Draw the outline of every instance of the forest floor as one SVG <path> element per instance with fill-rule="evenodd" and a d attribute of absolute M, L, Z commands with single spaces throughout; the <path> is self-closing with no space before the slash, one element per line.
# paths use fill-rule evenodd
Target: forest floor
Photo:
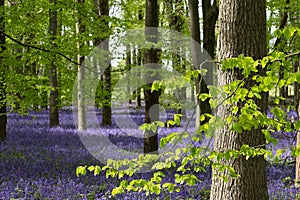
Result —
<path fill-rule="evenodd" d="M 84 176 L 76 177 L 76 167 L 80 165 L 102 165 L 99 161 L 90 154 L 81 141 L 78 133 L 75 128 L 71 111 L 60 111 L 60 120 L 61 126 L 58 128 L 49 128 L 48 115 L 48 111 L 32 112 L 28 115 L 22 116 L 15 113 L 8 114 L 7 140 L 0 145 L 0 199 L 51 199 L 55 200 L 64 199 L 113 199 L 111 196 L 111 190 L 119 184 L 121 180 L 114 178 L 106 179 L 104 172 L 97 176 L 93 176 L 92 172 Z M 296 199 L 296 195 L 300 193 L 300 189 L 294 188 L 295 164 L 290 156 L 290 149 L 295 143 L 295 133 L 287 133 L 281 132 L 273 135 L 279 140 L 277 145 L 269 145 L 267 148 L 275 152 L 279 148 L 283 148 L 283 153 L 278 164 L 270 161 L 267 167 L 267 174 L 270 199 Z M 208 167 L 206 172 L 202 172 L 196 175 L 203 182 L 197 183 L 194 187 L 182 185 L 179 193 L 170 193 L 166 191 L 162 192 L 159 196 L 151 195 L 147 197 L 144 193 L 127 193 L 116 197 L 115 199 L 208 199 L 211 177 L 211 171 Z M 143 144 L 141 139 L 134 139 L 134 138 L 122 133 L 129 132 L 130 126 L 125 131 L 115 126 L 103 128 L 103 133 L 107 135 L 114 144 L 125 149 L 141 149 Z M 141 124 L 143 120 L 143 115 L 139 113 L 131 115 L 136 123 Z M 170 170 L 166 172 L 166 181 L 174 181 L 174 170 Z M 173 129 L 161 129 L 161 136 L 173 131 Z M 137 176 L 147 178 L 150 174 L 141 174 Z M 122 113 L 119 113 L 115 119 L 119 118 L 122 119 Z M 128 181 L 131 178 L 125 177 Z"/>

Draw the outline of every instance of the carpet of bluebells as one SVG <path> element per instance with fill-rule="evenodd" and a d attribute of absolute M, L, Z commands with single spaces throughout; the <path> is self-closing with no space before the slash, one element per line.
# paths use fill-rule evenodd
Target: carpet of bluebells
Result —
<path fill-rule="evenodd" d="M 197 177 L 203 181 L 193 186 L 182 185 L 180 193 L 169 193 L 165 190 L 158 196 L 151 195 L 146 197 L 145 193 L 127 193 L 113 198 L 110 191 L 122 181 L 116 178 L 106 179 L 104 173 L 94 177 L 92 173 L 83 176 L 77 177 L 75 172 L 78 165 L 102 165 L 86 149 L 82 143 L 74 125 L 71 110 L 62 110 L 60 113 L 60 120 L 61 126 L 58 128 L 49 128 L 48 111 L 36 112 L 32 112 L 28 115 L 23 116 L 15 113 L 8 114 L 7 140 L 0 144 L 0 199 L 51 199 L 55 200 L 64 199 L 208 199 L 211 177 L 211 170 L 208 168 L 206 172 L 198 173 Z M 295 175 L 295 164 L 290 155 L 290 147 L 295 144 L 295 133 L 290 133 L 280 132 L 273 135 L 278 138 L 278 146 L 270 145 L 267 147 L 274 151 L 279 148 L 283 148 L 284 152 L 281 161 L 278 165 L 272 162 L 268 162 L 267 173 L 270 199 L 295 199 L 300 190 L 293 187 L 293 183 Z M 141 149 L 143 144 L 141 138 L 135 139 L 132 137 L 128 137 L 116 126 L 102 128 L 104 132 L 115 144 L 126 149 L 130 144 L 130 148 Z M 136 122 L 141 124 L 143 120 L 143 114 L 138 112 L 132 115 Z M 166 181 L 174 181 L 172 175 L 175 171 L 171 169 L 165 172 L 166 176 Z M 146 178 L 151 175 L 146 173 L 137 175 L 137 176 Z M 161 129 L 166 133 L 171 130 Z M 118 117 L 122 117 L 122 113 L 118 113 Z M 129 180 L 132 178 L 125 177 Z"/>

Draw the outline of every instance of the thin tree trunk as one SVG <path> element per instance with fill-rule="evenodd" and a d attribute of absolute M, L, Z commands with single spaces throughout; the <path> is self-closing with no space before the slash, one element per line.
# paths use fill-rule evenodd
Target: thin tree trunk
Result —
<path fill-rule="evenodd" d="M 132 58 L 131 53 L 131 48 L 129 44 L 127 47 L 126 59 L 126 63 L 127 69 L 129 72 L 131 69 L 131 56 Z M 127 91 L 129 93 L 127 94 L 131 94 L 131 84 L 130 79 L 128 79 L 127 82 Z M 132 102 L 131 95 L 130 95 L 129 101 L 128 102 L 130 106 Z"/>
<path fill-rule="evenodd" d="M 203 23 L 203 47 L 208 53 L 213 60 L 215 57 L 215 47 L 216 45 L 215 28 L 218 17 L 219 11 L 217 6 L 217 2 L 218 1 L 214 0 L 213 4 L 211 4 L 211 0 L 202 0 Z"/>
<path fill-rule="evenodd" d="M 82 50 L 83 44 L 82 42 L 77 42 L 78 54 L 78 64 L 79 62 L 78 69 L 78 94 L 77 98 L 78 102 L 78 130 L 85 130 L 87 129 L 86 118 L 86 108 L 84 98 L 85 100 L 84 88 L 85 70 L 83 69 L 81 69 L 81 64 L 82 64 L 84 60 L 84 56 L 82 56 L 80 51 Z M 82 17 L 78 14 L 76 26 L 76 33 L 79 35 L 85 32 L 85 26 L 82 22 Z M 79 4 L 84 4 L 85 0 L 77 0 L 75 1 Z"/>
<path fill-rule="evenodd" d="M 159 24 L 159 6 L 157 0 L 146 0 L 146 18 L 145 22 L 146 30 L 145 29 L 146 40 L 150 42 L 157 43 L 158 39 L 157 40 L 158 34 L 158 30 L 157 28 Z M 145 102 L 146 106 L 145 107 L 145 123 L 150 123 L 159 120 L 159 98 L 161 91 L 151 91 L 151 87 L 152 83 L 149 83 L 144 90 Z M 157 132 L 155 133 L 151 131 L 146 131 L 144 139 L 144 153 L 157 153 L 158 149 L 158 137 Z M 145 51 L 145 64 L 158 64 L 159 60 L 159 50 L 152 48 Z M 158 77 L 147 77 L 153 81 Z M 155 70 L 158 66 L 148 66 Z M 153 27 L 150 32 L 146 27 Z M 150 113 L 150 108 L 151 110 L 151 116 Z"/>
<path fill-rule="evenodd" d="M 142 106 L 141 101 L 141 87 L 137 87 L 139 88 L 136 88 L 136 103 L 137 101 L 136 106 L 138 108 L 140 108 Z M 141 49 L 137 49 L 137 60 L 136 62 L 137 66 L 142 66 L 142 51 Z M 140 72 L 138 75 L 140 76 Z"/>
<path fill-rule="evenodd" d="M 169 25 L 170 29 L 174 30 L 181 33 L 183 30 L 184 20 L 182 14 L 183 12 L 184 14 L 183 0 L 168 0 L 166 3 L 166 10 L 168 14 L 169 21 Z M 182 62 L 179 55 L 172 53 L 172 64 L 173 70 L 175 70 L 181 73 L 185 73 L 185 66 L 182 65 Z M 182 102 L 186 101 L 186 89 L 185 87 L 183 88 L 177 88 L 175 96 Z M 184 111 L 181 107 L 177 109 L 175 109 L 176 114 L 182 114 L 184 119 L 186 116 L 185 109 Z"/>
<path fill-rule="evenodd" d="M 298 115 L 300 118 L 300 96 L 299 98 L 300 92 L 300 84 L 296 82 L 294 84 L 294 104 L 295 108 L 298 108 Z M 300 157 L 299 155 L 296 159 L 296 165 L 295 169 L 296 173 L 295 182 L 297 187 L 300 187 Z M 299 58 L 294 64 L 294 72 L 298 72 L 299 73 L 300 62 Z M 300 128 L 297 132 L 296 147 L 299 146 L 300 146 Z"/>
<path fill-rule="evenodd" d="M 205 82 L 201 76 L 200 74 L 195 80 L 196 92 L 196 124 L 195 122 L 196 130 L 199 129 L 200 125 L 200 118 L 201 114 L 207 113 L 211 113 L 211 108 L 209 103 L 209 99 L 206 99 L 206 100 L 202 102 L 198 97 L 201 93 L 209 93 L 206 82 Z M 199 13 L 199 4 L 198 0 L 189 0 L 188 2 L 189 6 L 190 18 L 190 26 L 191 38 L 195 41 L 200 44 L 200 34 Z M 192 56 L 193 64 L 196 69 L 200 69 L 200 60 L 201 54 L 200 56 L 201 49 L 198 49 L 198 47 L 193 41 L 192 43 Z M 208 121 L 206 120 L 205 119 L 204 123 Z"/>
<path fill-rule="evenodd" d="M 266 55 L 266 4 L 265 0 L 220 0 L 220 27 L 219 34 L 218 61 L 232 57 L 236 57 L 241 54 L 247 56 L 251 56 L 255 59 L 260 59 Z M 227 172 L 220 172 L 216 169 L 213 169 L 213 173 L 210 200 L 222 200 L 226 199 L 235 200 L 252 200 L 257 199 L 264 200 L 268 200 L 268 194 L 266 174 L 266 162 L 263 156 L 250 157 L 248 160 L 243 156 L 236 158 L 231 158 L 228 160 L 222 159 L 219 163 L 233 167 L 236 173 L 241 176 L 235 180 L 229 177 L 227 182 L 218 176 L 229 176 Z M 218 133 L 215 138 L 214 150 L 218 152 L 223 152 L 227 150 L 239 150 L 244 143 L 252 147 L 265 146 L 265 138 L 260 128 L 249 131 L 243 131 L 241 134 L 231 130 L 230 125 L 226 124 Z M 243 76 L 239 69 L 222 71 L 222 67 L 218 65 L 218 77 L 219 85 L 229 84 L 233 81 L 238 80 L 242 80 Z M 262 99 L 253 99 L 261 110 L 262 114 L 266 112 L 268 95 L 267 93 L 261 93 Z M 218 116 L 224 119 L 231 115 L 231 107 L 235 105 L 222 105 L 218 110 Z M 256 83 L 252 79 L 253 73 L 245 81 L 244 88 L 250 88 Z M 258 74 L 265 75 L 265 70 L 260 68 Z M 240 108 L 244 106 L 243 102 L 234 103 Z"/>
<path fill-rule="evenodd" d="M 58 100 L 59 96 L 58 89 L 58 75 L 56 63 L 56 57 L 55 55 L 51 55 L 50 67 L 49 71 L 50 91 L 50 110 L 49 114 L 50 122 L 50 127 L 60 126 L 59 125 L 59 104 Z M 49 33 L 51 38 L 50 39 L 52 43 L 52 47 L 55 48 L 55 42 L 57 35 L 58 22 L 56 9 L 51 9 L 50 7 L 49 12 L 49 16 L 50 14 L 49 21 Z M 50 0 L 50 4 L 51 6 L 55 6 L 57 4 L 57 0 Z"/>
<path fill-rule="evenodd" d="M 296 167 L 295 172 L 296 170 L 296 175 L 295 180 L 297 188 L 298 187 L 300 187 L 300 157 L 299 155 L 296 159 Z M 300 128 L 297 133 L 297 135 L 296 146 L 300 146 Z M 300 116 L 300 102 L 297 104 L 299 105 L 298 108 L 298 116 Z"/>
<path fill-rule="evenodd" d="M 143 54 L 141 49 L 137 49 L 137 64 L 138 66 L 142 66 L 143 62 L 144 58 L 143 60 Z M 141 99 L 142 101 L 141 96 L 141 87 L 140 87 L 136 89 L 137 97 L 136 99 L 137 103 L 137 108 L 141 107 L 142 106 Z M 138 17 L 139 21 L 142 21 L 144 17 L 144 15 L 143 10 L 140 9 L 138 13 Z M 139 72 L 139 76 L 141 75 Z"/>
<path fill-rule="evenodd" d="M 5 45 L 5 34 L 4 36 L 5 29 L 5 25 L 4 18 L 5 14 L 4 9 L 5 4 L 4 0 L 0 0 L 0 141 L 4 141 L 6 138 L 6 126 L 7 122 L 6 107 L 6 95 L 5 76 L 5 72 L 6 66 L 5 68 L 4 53 L 6 48 Z"/>
<path fill-rule="evenodd" d="M 102 74 L 103 86 L 103 93 L 104 91 L 103 100 L 103 108 L 102 125 L 104 126 L 108 125 L 112 125 L 112 117 L 111 100 L 112 96 L 111 85 L 111 64 L 109 64 L 109 65 L 104 71 L 103 76 Z M 109 31 L 109 26 L 108 22 L 105 18 L 109 16 L 109 1 L 107 0 L 99 0 L 100 12 L 100 18 L 102 19 L 103 25 L 104 26 L 102 31 L 104 32 Z M 104 38 L 103 37 L 104 42 L 101 43 L 101 48 L 104 50 L 109 51 L 109 47 L 108 36 Z"/>

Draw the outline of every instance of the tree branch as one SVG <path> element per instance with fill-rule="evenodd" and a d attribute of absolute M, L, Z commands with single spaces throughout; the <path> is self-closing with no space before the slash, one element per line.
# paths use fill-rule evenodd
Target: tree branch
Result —
<path fill-rule="evenodd" d="M 279 29 L 282 30 L 283 30 L 287 23 L 288 19 L 288 5 L 290 4 L 290 0 L 286 0 L 286 4 L 284 8 L 284 12 L 281 18 Z M 278 37 L 280 38 L 276 38 L 275 45 L 274 43 L 273 50 L 275 50 L 277 46 L 278 46 L 282 39 L 282 36 Z"/>
<path fill-rule="evenodd" d="M 31 48 L 41 51 L 49 53 L 54 53 L 61 56 L 67 60 L 68 61 L 76 65 L 79 65 L 79 63 L 73 60 L 62 53 L 58 51 L 54 51 L 46 49 L 36 46 L 28 44 L 26 44 L 20 41 L 5 33 L 1 33 L 4 35 L 8 38 L 16 43 L 25 47 Z"/>

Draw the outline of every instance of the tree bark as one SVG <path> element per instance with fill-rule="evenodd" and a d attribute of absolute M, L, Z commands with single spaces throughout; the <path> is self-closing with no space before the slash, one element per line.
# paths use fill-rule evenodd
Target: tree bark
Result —
<path fill-rule="evenodd" d="M 183 6 L 181 6 L 185 3 L 181 0 L 168 0 L 166 3 L 166 10 L 168 14 L 169 22 L 169 28 L 178 32 L 182 33 L 183 29 L 184 21 L 182 14 L 183 12 L 184 14 Z M 179 72 L 184 74 L 185 72 L 185 66 L 183 65 L 179 55 L 173 53 L 171 54 L 172 58 L 172 64 L 173 70 L 175 70 Z M 185 87 L 183 88 L 177 88 L 175 95 L 179 101 L 179 98 L 182 102 L 186 101 L 186 89 Z M 184 119 L 185 117 L 186 119 L 186 111 L 181 108 L 183 106 L 179 106 L 181 107 L 175 110 L 176 114 L 182 114 Z"/>
<path fill-rule="evenodd" d="M 209 103 L 209 99 L 206 99 L 206 100 L 202 102 L 198 97 L 201 93 L 209 93 L 209 91 L 207 87 L 207 84 L 200 75 L 195 79 L 196 93 L 196 100 L 195 98 L 196 104 L 196 130 L 199 129 L 200 125 L 200 118 L 201 114 L 208 113 L 212 113 L 211 108 Z M 198 7 L 199 9 L 199 4 L 198 0 L 189 0 L 188 2 L 189 6 L 190 22 L 190 26 L 191 38 L 195 41 L 200 44 L 200 31 L 199 16 L 199 12 Z M 193 41 L 192 43 L 192 56 L 193 64 L 196 69 L 200 69 L 200 60 L 201 54 L 200 56 L 201 49 L 197 49 L 199 48 Z M 207 118 L 204 122 L 204 123 L 207 122 Z"/>
<path fill-rule="evenodd" d="M 146 0 L 146 16 L 145 25 L 146 29 L 145 30 L 146 40 L 153 43 L 157 43 L 158 41 L 157 36 L 158 38 L 158 30 L 157 28 L 159 24 L 159 6 L 157 0 Z M 144 90 L 145 104 L 145 123 L 150 123 L 159 120 L 159 97 L 161 93 L 161 90 L 151 92 L 151 87 L 152 83 L 149 83 Z M 157 153 L 158 149 L 158 137 L 157 132 L 155 133 L 151 131 L 146 131 L 144 138 L 144 153 Z M 152 68 L 154 71 L 157 67 L 156 65 L 159 61 L 159 50 L 154 48 L 150 48 L 145 51 L 145 64 L 150 64 L 149 68 Z M 153 82 L 158 77 L 149 77 L 147 78 Z M 150 31 L 146 27 L 153 27 Z M 150 107 L 151 109 L 151 117 L 150 114 Z"/>
<path fill-rule="evenodd" d="M 102 77 L 103 82 L 103 86 L 102 88 L 104 93 L 103 98 L 103 104 L 102 102 L 103 108 L 102 125 L 104 126 L 109 125 L 107 126 L 112 125 L 112 117 L 111 100 L 112 96 L 111 85 L 111 65 L 109 62 L 109 66 L 105 69 L 103 74 Z M 109 16 L 109 1 L 107 0 L 99 0 L 100 15 L 99 16 L 101 20 L 103 23 L 103 28 L 102 32 L 106 32 L 109 31 L 109 24 L 107 20 L 105 18 Z M 109 37 L 107 33 L 107 36 L 101 39 L 102 43 L 101 44 L 101 48 L 104 50 L 109 51 L 109 43 L 108 41 Z"/>
<path fill-rule="evenodd" d="M 215 31 L 216 22 L 218 18 L 219 10 L 217 6 L 217 2 L 218 1 L 214 0 L 213 4 L 211 4 L 211 0 L 202 0 L 202 4 L 203 22 L 203 47 L 208 53 L 213 60 L 215 57 L 215 48 L 216 44 Z"/>
<path fill-rule="evenodd" d="M 236 57 L 241 54 L 252 57 L 255 59 L 260 59 L 266 55 L 266 4 L 265 0 L 220 0 L 220 21 L 218 55 L 219 62 L 224 59 Z M 233 167 L 235 171 L 241 176 L 236 179 L 229 178 L 227 183 L 218 175 L 230 176 L 225 172 L 220 172 L 213 168 L 213 173 L 210 200 L 222 200 L 226 199 L 237 200 L 252 200 L 256 199 L 267 200 L 268 196 L 266 173 L 266 162 L 262 156 L 251 157 L 247 160 L 244 156 L 237 158 L 231 158 L 228 160 L 221 160 L 219 163 Z M 231 130 L 228 124 L 220 130 L 215 138 L 214 151 L 221 152 L 228 150 L 239 150 L 243 144 L 247 144 L 251 147 L 264 146 L 265 142 L 264 136 L 261 132 L 261 128 L 244 131 L 241 134 Z M 229 84 L 233 81 L 238 80 L 242 80 L 243 77 L 239 69 L 222 71 L 222 66 L 218 66 L 218 77 L 219 85 Z M 261 93 L 262 99 L 253 99 L 261 110 L 262 114 L 266 112 L 268 95 L 267 93 Z M 231 109 L 232 105 L 222 105 L 218 110 L 217 114 L 224 119 L 232 114 Z M 255 83 L 252 79 L 253 74 L 245 80 L 244 88 L 251 88 Z M 257 69 L 260 71 L 256 74 L 265 75 L 265 69 Z M 237 102 L 236 105 L 242 107 L 245 103 Z"/>
<path fill-rule="evenodd" d="M 127 46 L 126 59 L 126 67 L 127 65 L 126 69 L 129 71 L 131 70 L 131 66 L 132 64 L 131 60 L 132 58 L 131 53 L 131 49 L 130 45 Z M 127 81 L 127 90 L 128 94 L 131 94 L 131 83 L 129 78 Z M 130 96 L 128 103 L 130 106 L 132 102 L 131 95 Z"/>
<path fill-rule="evenodd" d="M 5 34 L 4 36 L 5 28 L 5 23 L 4 18 L 5 14 L 4 10 L 5 2 L 4 0 L 0 0 L 0 48 L 0 96 L 0 141 L 4 141 L 6 138 L 6 126 L 7 122 L 6 105 L 6 93 L 5 78 L 5 74 L 6 68 L 4 58 L 5 60 L 4 53 L 6 48 L 5 45 Z"/>
<path fill-rule="evenodd" d="M 295 172 L 296 170 L 296 175 L 295 180 L 297 188 L 298 187 L 300 187 L 300 157 L 299 155 L 296 159 L 296 167 Z M 300 128 L 297 133 L 297 135 L 296 146 L 300 146 Z M 300 116 L 300 102 L 297 104 L 299 105 L 298 110 L 298 116 Z"/>
<path fill-rule="evenodd" d="M 49 114 L 50 122 L 50 127 L 60 126 L 59 125 L 59 105 L 58 97 L 59 99 L 58 84 L 58 75 L 56 63 L 56 57 L 55 55 L 51 55 L 50 67 L 49 71 L 50 91 L 50 102 L 49 100 L 50 106 L 50 110 Z M 56 9 L 49 8 L 49 30 L 50 38 L 52 45 L 53 48 L 55 48 L 55 42 L 57 35 L 58 22 L 57 13 Z M 57 4 L 57 0 L 50 0 L 50 4 L 51 6 L 55 6 Z"/>
<path fill-rule="evenodd" d="M 141 87 L 137 87 L 139 88 L 136 88 L 136 107 L 139 108 L 142 106 L 141 99 Z M 136 62 L 137 66 L 142 66 L 142 51 L 141 49 L 137 49 L 136 54 L 137 52 L 137 58 Z M 138 75 L 140 76 L 141 74 L 139 73 Z"/>
<path fill-rule="evenodd" d="M 86 108 L 84 98 L 85 100 L 84 88 L 85 70 L 83 69 L 81 69 L 81 64 L 82 64 L 84 60 L 84 56 L 82 56 L 80 51 L 81 51 L 83 46 L 83 42 L 78 41 L 77 43 L 78 53 L 78 60 L 77 62 L 79 63 L 78 68 L 78 94 L 77 98 L 78 102 L 78 130 L 85 130 L 87 129 L 86 116 Z M 76 26 L 76 31 L 77 35 L 79 35 L 85 32 L 85 26 L 82 22 L 82 17 L 78 14 Z M 79 4 L 84 4 L 85 0 L 77 0 L 75 1 Z"/>

